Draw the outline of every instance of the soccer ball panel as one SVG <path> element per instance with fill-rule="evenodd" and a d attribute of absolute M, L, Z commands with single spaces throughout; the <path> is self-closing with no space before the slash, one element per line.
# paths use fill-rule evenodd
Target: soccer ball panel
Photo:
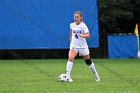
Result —
<path fill-rule="evenodd" d="M 61 74 L 58 78 L 59 81 L 62 82 L 67 82 L 68 77 L 67 74 Z"/>

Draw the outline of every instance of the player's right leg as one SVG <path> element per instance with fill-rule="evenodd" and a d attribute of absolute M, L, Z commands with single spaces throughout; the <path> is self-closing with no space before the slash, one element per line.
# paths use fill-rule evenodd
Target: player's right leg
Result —
<path fill-rule="evenodd" d="M 72 82 L 74 80 L 72 80 L 70 75 L 73 65 L 74 60 L 78 52 L 74 50 L 70 49 L 69 52 L 69 53 L 68 57 L 69 55 L 66 67 L 66 73 L 68 76 L 68 82 Z"/>

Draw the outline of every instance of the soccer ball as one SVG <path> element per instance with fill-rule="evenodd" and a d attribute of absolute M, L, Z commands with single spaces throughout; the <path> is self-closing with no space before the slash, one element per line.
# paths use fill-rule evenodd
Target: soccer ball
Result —
<path fill-rule="evenodd" d="M 140 52 L 139 50 L 137 55 L 140 60 Z"/>
<path fill-rule="evenodd" d="M 68 81 L 68 77 L 67 74 L 61 74 L 58 78 L 59 81 L 62 82 L 67 82 Z"/>

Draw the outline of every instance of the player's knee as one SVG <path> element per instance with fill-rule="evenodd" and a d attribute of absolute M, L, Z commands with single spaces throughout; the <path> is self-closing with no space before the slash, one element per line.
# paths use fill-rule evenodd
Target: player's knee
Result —
<path fill-rule="evenodd" d="M 70 62 L 74 62 L 74 58 L 73 57 L 69 57 L 68 59 Z"/>
<path fill-rule="evenodd" d="M 85 63 L 89 66 L 92 64 L 91 59 L 87 59 L 86 61 L 85 59 Z"/>

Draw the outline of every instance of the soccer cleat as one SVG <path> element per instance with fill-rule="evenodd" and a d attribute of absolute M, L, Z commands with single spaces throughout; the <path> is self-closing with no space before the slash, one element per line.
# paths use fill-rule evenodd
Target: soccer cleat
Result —
<path fill-rule="evenodd" d="M 95 81 L 99 82 L 100 81 L 100 77 L 97 75 L 93 76 L 95 77 Z"/>
<path fill-rule="evenodd" d="M 69 83 L 73 82 L 72 78 L 69 76 L 68 75 L 67 82 L 71 82 Z"/>

